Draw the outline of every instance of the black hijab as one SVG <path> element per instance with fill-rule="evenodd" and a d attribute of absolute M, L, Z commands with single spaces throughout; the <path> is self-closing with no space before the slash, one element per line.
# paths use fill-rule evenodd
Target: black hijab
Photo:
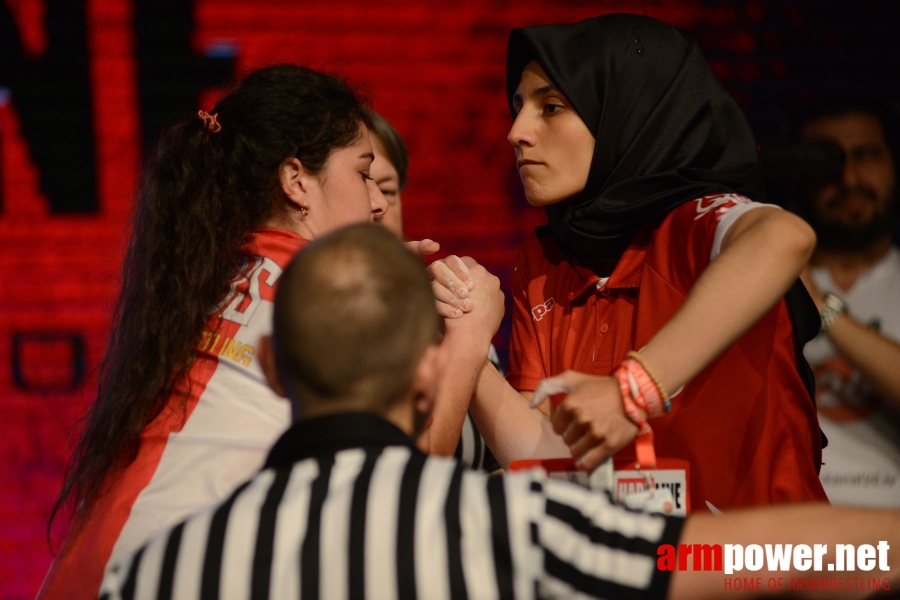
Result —
<path fill-rule="evenodd" d="M 576 196 L 546 208 L 554 239 L 571 255 L 589 264 L 598 257 L 618 259 L 638 225 L 661 217 L 683 203 L 707 194 L 737 192 L 762 201 L 765 195 L 757 167 L 758 157 L 756 142 L 742 111 L 714 76 L 692 36 L 650 18 L 627 14 L 611 14 L 571 24 L 556 24 L 514 29 L 509 36 L 507 60 L 507 94 L 510 106 L 524 67 L 534 59 L 569 101 L 597 140 L 585 189 Z"/>
<path fill-rule="evenodd" d="M 754 137 L 740 108 L 717 81 L 692 36 L 650 18 L 627 14 L 612 14 L 572 24 L 557 24 L 515 29 L 510 34 L 507 58 L 507 97 L 514 116 L 512 99 L 526 64 L 534 59 L 568 99 L 597 140 L 585 189 L 576 196 L 546 208 L 552 236 L 570 256 L 590 267 L 603 258 L 617 260 L 640 224 L 660 218 L 679 205 L 707 194 L 737 192 L 762 202 L 765 192 L 758 170 L 758 153 Z M 819 332 L 819 315 L 799 279 L 785 295 L 792 323 L 798 371 L 811 398 L 815 399 L 813 374 L 802 353 L 803 346 Z M 828 444 L 823 433 L 822 447 Z"/>

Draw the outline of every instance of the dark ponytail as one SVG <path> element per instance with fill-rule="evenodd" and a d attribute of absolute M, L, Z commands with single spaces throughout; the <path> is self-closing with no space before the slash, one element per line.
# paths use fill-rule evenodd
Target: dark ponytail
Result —
<path fill-rule="evenodd" d="M 247 258 L 243 249 L 249 233 L 288 208 L 279 184 L 279 168 L 285 160 L 296 156 L 310 172 L 320 172 L 332 151 L 351 145 L 359 136 L 360 124 L 369 122 L 362 104 L 346 84 L 339 79 L 298 66 L 277 65 L 252 72 L 212 110 L 221 129 L 209 126 L 209 121 L 193 116 L 165 133 L 143 174 L 132 222 L 132 233 L 123 266 L 123 279 L 106 351 L 101 364 L 98 396 L 86 415 L 83 429 L 50 520 L 68 500 L 76 507 L 76 521 L 87 514 L 112 477 L 136 458 L 142 431 L 165 407 L 174 393 L 185 402 L 190 390 L 186 375 L 194 360 L 202 330 L 209 325 L 211 310 L 223 300 L 232 278 Z"/>

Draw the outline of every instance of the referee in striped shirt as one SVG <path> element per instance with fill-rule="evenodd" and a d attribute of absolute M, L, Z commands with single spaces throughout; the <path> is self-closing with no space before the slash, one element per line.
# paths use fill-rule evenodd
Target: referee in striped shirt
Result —
<path fill-rule="evenodd" d="M 276 299 L 273 340 L 261 340 L 258 358 L 273 388 L 291 399 L 296 422 L 274 446 L 262 471 L 223 503 L 168 530 L 107 572 L 99 595 L 103 599 L 166 599 L 421 598 L 425 599 L 589 597 L 618 598 L 714 597 L 722 591 L 722 574 L 657 570 L 657 547 L 678 544 L 684 520 L 643 514 L 613 504 L 607 497 L 533 472 L 493 477 L 466 469 L 452 458 L 426 456 L 417 450 L 412 440 L 430 409 L 445 359 L 437 342 L 438 324 L 429 283 L 419 261 L 380 225 L 358 225 L 335 232 L 309 245 L 282 275 Z M 695 541 L 709 543 L 711 534 L 730 522 L 735 532 L 749 531 L 751 523 L 720 520 L 714 524 L 708 518 L 688 524 Z M 669 589 L 670 580 L 680 582 L 678 589 Z"/>

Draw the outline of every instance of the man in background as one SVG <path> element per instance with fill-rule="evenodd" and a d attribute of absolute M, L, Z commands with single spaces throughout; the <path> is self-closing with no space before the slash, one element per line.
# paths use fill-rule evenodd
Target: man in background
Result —
<path fill-rule="evenodd" d="M 825 102 L 806 116 L 800 129 L 801 140 L 834 143 L 844 152 L 843 169 L 827 183 L 807 186 L 802 194 L 800 211 L 815 229 L 819 241 L 804 281 L 822 316 L 822 333 L 804 349 L 816 378 L 816 398 L 822 430 L 828 439 L 820 475 L 826 492 L 833 504 L 890 507 L 900 507 L 900 314 L 900 250 L 891 243 L 897 215 L 897 118 L 887 105 L 861 99 L 846 98 Z"/>

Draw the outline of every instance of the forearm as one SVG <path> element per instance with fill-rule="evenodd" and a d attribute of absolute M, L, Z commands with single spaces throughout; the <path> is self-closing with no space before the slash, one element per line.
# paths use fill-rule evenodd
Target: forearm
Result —
<path fill-rule="evenodd" d="M 890 402 L 900 407 L 900 344 L 863 325 L 846 313 L 838 316 L 827 331 L 827 335 L 837 351 L 862 373 L 863 377 Z M 824 305 L 823 295 L 814 282 L 810 273 L 807 269 L 801 277 L 817 309 L 821 312 Z"/>
<path fill-rule="evenodd" d="M 765 582 L 771 577 L 789 579 L 793 577 L 861 577 L 896 578 L 900 569 L 900 512 L 860 509 L 837 509 L 824 504 L 806 504 L 737 511 L 718 516 L 699 514 L 689 518 L 682 535 L 681 544 L 739 544 L 746 548 L 749 544 L 781 544 L 826 545 L 827 553 L 823 558 L 823 565 L 835 561 L 837 544 L 850 544 L 856 548 L 865 544 L 876 546 L 882 540 L 887 541 L 890 546 L 884 561 L 891 570 L 883 571 L 878 563 L 875 570 L 865 571 L 859 569 L 838 573 L 825 571 L 821 573 L 798 570 L 792 560 L 789 565 L 790 571 L 769 571 L 765 561 L 762 570 L 750 573 L 745 570 L 740 576 L 760 577 Z M 668 598 L 673 599 L 687 599 L 722 598 L 724 573 L 720 571 L 686 571 L 674 571 Z M 867 592 L 851 591 L 837 597 L 864 597 Z M 764 585 L 762 591 L 746 592 L 746 596 L 763 595 L 768 587 Z M 821 591 L 808 591 L 804 597 L 821 597 Z M 742 591 L 729 590 L 728 596 L 735 594 L 741 598 Z M 769 595 L 783 594 L 785 590 L 770 590 Z"/>
<path fill-rule="evenodd" d="M 446 259 L 464 271 L 469 283 L 459 282 L 442 261 L 436 261 L 429 269 L 436 277 L 432 286 L 436 296 L 439 314 L 444 314 L 445 333 L 441 349 L 446 355 L 444 372 L 432 412 L 432 424 L 419 441 L 420 448 L 434 454 L 452 455 L 457 447 L 467 411 L 473 395 L 478 377 L 487 361 L 491 340 L 496 332 L 504 311 L 503 298 L 498 279 L 469 257 L 460 258 L 453 256 Z M 457 298 L 449 289 L 466 289 L 468 314 L 451 316 L 444 313 L 451 298 Z"/>
<path fill-rule="evenodd" d="M 847 315 L 841 315 L 832 325 L 827 334 L 836 349 L 860 371 L 865 379 L 889 401 L 900 407 L 900 345 L 857 322 Z"/>
<path fill-rule="evenodd" d="M 475 396 L 470 407 L 470 412 L 491 451 L 505 469 L 512 460 L 520 459 L 570 456 L 570 451 L 562 439 L 553 431 L 552 424 L 537 410 L 531 408 L 525 398 L 510 386 L 488 361 L 484 366 L 478 379 Z"/>
<path fill-rule="evenodd" d="M 470 343 L 450 331 L 443 342 L 451 357 L 445 369 L 432 414 L 433 420 L 428 430 L 429 436 L 428 453 L 448 456 L 453 454 L 457 447 L 467 411 L 476 389 L 477 382 L 487 360 L 489 345 Z"/>
<path fill-rule="evenodd" d="M 769 213 L 758 218 L 734 237 L 698 279 L 682 306 L 669 322 L 655 335 L 641 352 L 666 390 L 671 392 L 689 381 L 753 325 L 781 299 L 807 262 L 814 243 L 814 237 L 808 227 L 795 217 L 788 215 L 775 215 Z"/>

